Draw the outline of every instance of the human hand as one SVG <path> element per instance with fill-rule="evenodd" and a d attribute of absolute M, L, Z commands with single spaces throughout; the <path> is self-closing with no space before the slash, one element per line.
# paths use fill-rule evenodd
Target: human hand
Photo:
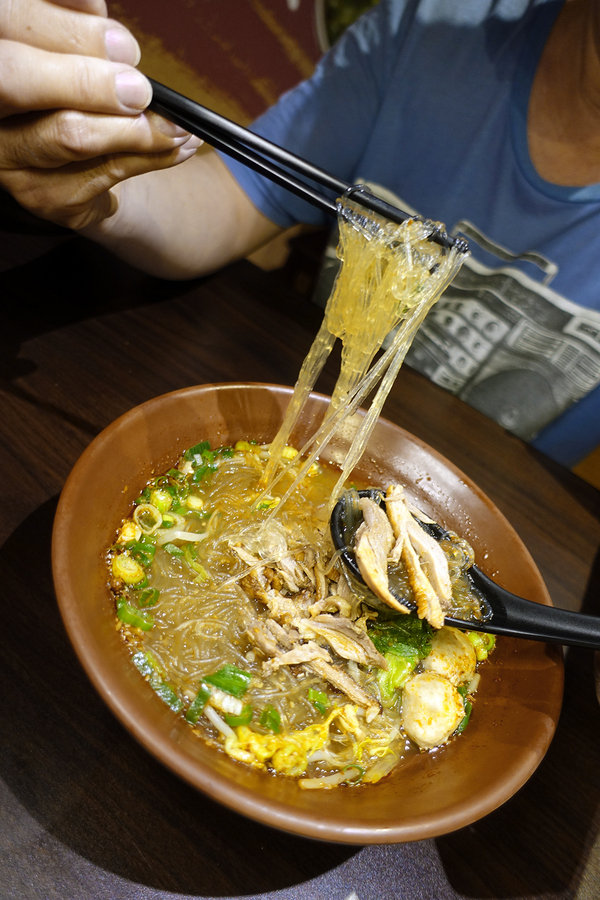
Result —
<path fill-rule="evenodd" d="M 15 0 L 0 5 L 0 187 L 10 193 L 20 205 L 38 216 L 76 230 L 95 224 L 116 212 L 117 200 L 111 189 L 132 176 L 172 166 L 194 154 L 200 141 L 153 113 L 145 111 L 152 97 L 149 82 L 135 68 L 141 55 L 135 38 L 119 23 L 106 17 L 105 0 Z"/>

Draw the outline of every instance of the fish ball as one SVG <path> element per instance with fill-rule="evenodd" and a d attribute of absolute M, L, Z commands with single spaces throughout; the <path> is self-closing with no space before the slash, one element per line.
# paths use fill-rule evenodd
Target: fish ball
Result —
<path fill-rule="evenodd" d="M 445 677 L 433 672 L 422 672 L 409 680 L 404 687 L 402 697 L 402 724 L 407 736 L 422 749 L 431 749 L 444 743 L 455 730 L 465 714 L 463 701 L 455 686 Z"/>
<path fill-rule="evenodd" d="M 455 685 L 459 685 L 470 682 L 475 673 L 477 661 L 475 649 L 472 643 L 466 634 L 455 628 L 444 626 L 433 635 L 432 642 L 432 648 L 430 653 L 423 661 L 423 669 L 443 675 Z"/>

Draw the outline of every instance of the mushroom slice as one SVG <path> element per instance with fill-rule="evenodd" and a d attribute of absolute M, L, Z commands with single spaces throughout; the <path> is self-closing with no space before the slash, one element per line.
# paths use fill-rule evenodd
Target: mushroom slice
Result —
<path fill-rule="evenodd" d="M 428 579 L 439 598 L 443 608 L 447 608 L 452 596 L 452 590 L 448 560 L 444 552 L 437 541 L 421 527 L 411 515 L 407 522 L 408 537 L 412 545 L 426 569 Z"/>
<path fill-rule="evenodd" d="M 313 641 L 307 641 L 307 642 L 299 644 L 288 651 L 278 654 L 264 663 L 262 668 L 265 674 L 270 674 L 283 666 L 289 666 L 307 663 L 317 659 L 323 660 L 326 662 L 331 662 L 331 658 L 326 649 L 320 646 Z"/>
<path fill-rule="evenodd" d="M 401 558 L 406 568 L 410 583 L 414 593 L 417 605 L 417 612 L 420 618 L 424 618 L 435 628 L 441 628 L 444 623 L 444 616 L 441 606 L 440 599 L 424 572 L 418 555 L 411 542 L 409 535 L 409 522 L 412 518 L 404 499 L 403 487 L 395 485 L 388 489 L 386 497 L 386 508 L 396 539 L 396 544 L 392 553 L 392 557 Z"/>
<path fill-rule="evenodd" d="M 260 650 L 263 655 L 269 657 L 273 657 L 282 652 L 273 636 L 269 635 L 260 621 L 256 621 L 247 628 L 245 634 L 249 641 Z"/>
<path fill-rule="evenodd" d="M 389 591 L 388 578 L 388 557 L 394 544 L 394 533 L 384 510 L 376 503 L 368 498 L 360 498 L 359 505 L 363 515 L 363 522 L 356 531 L 354 552 L 360 572 L 365 582 L 375 595 L 397 611 L 408 612 L 408 608 L 399 602 Z"/>
<path fill-rule="evenodd" d="M 344 617 L 327 614 L 321 614 L 312 619 L 299 622 L 298 626 L 303 636 L 310 637 L 314 636 L 319 637 L 326 641 L 339 656 L 365 666 L 374 665 L 387 670 L 387 663 L 384 657 L 378 651 L 366 632 L 362 630 Z"/>
<path fill-rule="evenodd" d="M 381 708 L 376 699 L 365 691 L 348 675 L 340 669 L 320 659 L 316 659 L 307 664 L 310 668 L 343 693 L 353 702 L 365 710 L 365 718 L 367 722 L 371 721 L 380 713 Z"/>

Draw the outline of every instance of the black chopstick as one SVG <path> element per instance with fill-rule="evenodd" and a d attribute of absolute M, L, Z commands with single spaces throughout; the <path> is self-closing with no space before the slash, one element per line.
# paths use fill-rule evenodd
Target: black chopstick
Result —
<path fill-rule="evenodd" d="M 171 113 L 161 104 L 152 102 L 151 108 L 207 141 L 211 146 L 239 161 L 316 206 L 333 215 L 337 215 L 337 204 L 334 200 L 317 191 L 309 185 L 295 178 L 291 174 L 264 158 L 251 147 L 245 146 L 229 133 L 209 124 L 200 125 L 187 114 L 181 113 Z"/>
<path fill-rule="evenodd" d="M 408 214 L 376 196 L 362 186 L 348 183 L 317 167 L 308 161 L 273 143 L 153 79 L 149 78 L 153 91 L 153 97 L 150 108 L 204 140 L 212 146 L 251 168 L 315 206 L 334 216 L 338 214 L 337 197 L 350 197 L 362 206 L 394 222 L 401 223 L 409 218 Z M 468 252 L 467 242 L 462 239 L 451 238 L 440 228 L 433 232 L 430 239 L 445 247 L 455 247 L 461 252 Z M 293 174 L 298 173 L 330 191 L 335 196 L 330 198 Z"/>

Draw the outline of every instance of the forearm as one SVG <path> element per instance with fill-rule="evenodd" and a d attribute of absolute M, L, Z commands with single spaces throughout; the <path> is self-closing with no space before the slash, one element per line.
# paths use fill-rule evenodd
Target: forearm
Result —
<path fill-rule="evenodd" d="M 101 244 L 131 264 L 155 276 L 172 279 L 192 278 L 208 273 L 231 261 L 248 255 L 278 234 L 281 230 L 255 208 L 217 155 L 211 151 L 198 154 L 175 168 L 153 172 L 130 179 L 113 189 L 118 201 L 116 213 L 95 225 L 83 230 L 85 236 Z"/>

